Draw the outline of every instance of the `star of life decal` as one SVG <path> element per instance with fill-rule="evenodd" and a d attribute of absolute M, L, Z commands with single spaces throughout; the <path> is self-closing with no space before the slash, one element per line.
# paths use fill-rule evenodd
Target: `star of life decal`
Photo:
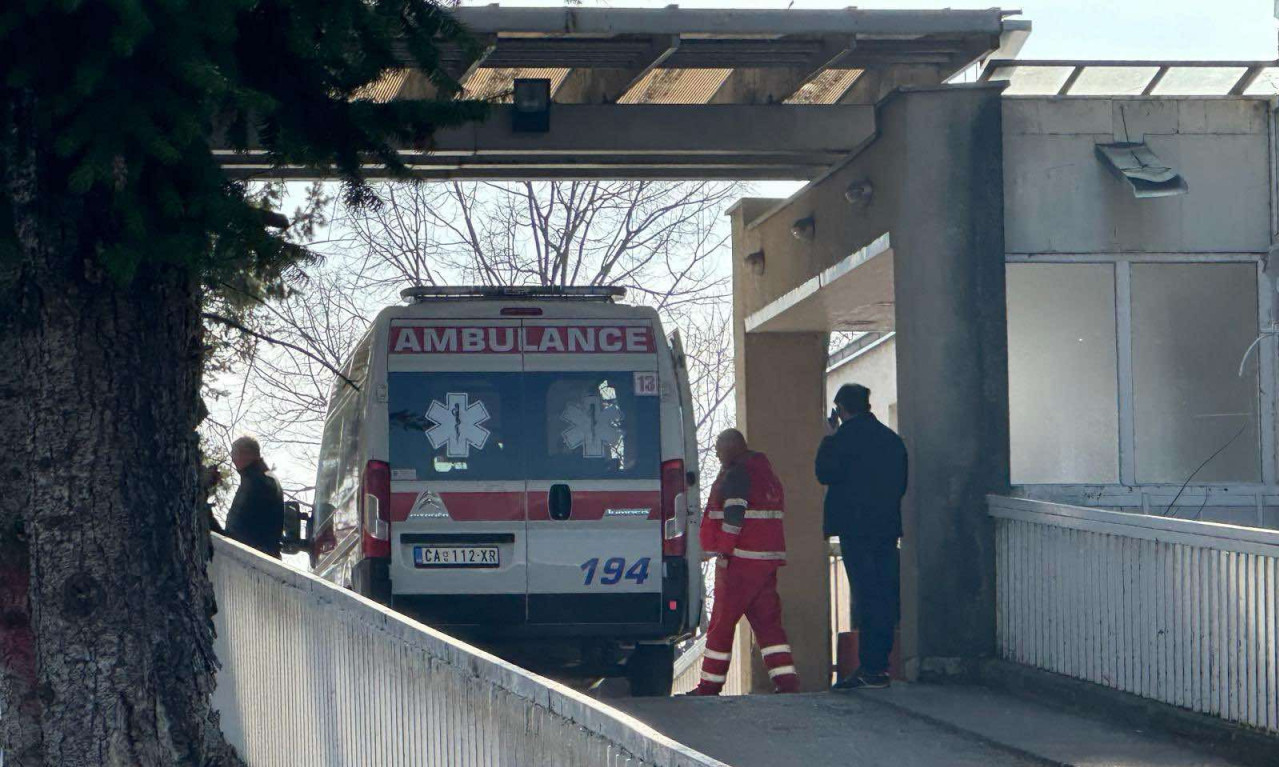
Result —
<path fill-rule="evenodd" d="M 468 458 L 472 446 L 477 450 L 483 450 L 491 432 L 482 426 L 490 419 L 490 414 L 482 401 L 470 402 L 468 393 L 446 393 L 446 402 L 433 400 L 425 416 L 436 424 L 425 432 L 434 449 L 447 444 L 446 455 L 451 458 Z"/>
<path fill-rule="evenodd" d="M 561 433 L 566 446 L 573 450 L 581 448 L 585 458 L 602 458 L 608 456 L 608 449 L 617 445 L 622 440 L 622 433 L 618 426 L 622 416 L 620 409 L 613 403 L 605 403 L 600 395 L 587 395 L 577 402 L 568 403 L 560 418 L 570 426 Z"/>

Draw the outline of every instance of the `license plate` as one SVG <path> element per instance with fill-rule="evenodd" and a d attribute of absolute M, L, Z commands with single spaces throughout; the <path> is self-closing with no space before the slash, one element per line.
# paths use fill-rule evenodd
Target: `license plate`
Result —
<path fill-rule="evenodd" d="M 443 568 L 458 567 L 495 568 L 499 566 L 499 546 L 421 546 L 414 549 L 415 564 L 419 567 L 439 567 Z"/>

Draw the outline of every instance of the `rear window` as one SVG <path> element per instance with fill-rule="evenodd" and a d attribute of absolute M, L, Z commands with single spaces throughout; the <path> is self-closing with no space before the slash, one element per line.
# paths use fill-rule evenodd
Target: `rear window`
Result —
<path fill-rule="evenodd" d="M 518 440 L 522 432 L 519 422 L 522 373 L 444 373 L 394 372 L 388 374 L 389 448 L 393 479 L 482 480 L 522 479 L 524 475 Z"/>
<path fill-rule="evenodd" d="M 612 372 L 603 373 L 525 373 L 525 389 L 528 403 L 538 403 L 540 412 L 531 413 L 529 443 L 540 446 L 528 457 L 529 477 L 536 479 L 645 479 L 659 477 L 659 398 L 655 396 L 636 396 L 635 372 Z"/>
<path fill-rule="evenodd" d="M 505 373 L 389 372 L 389 450 L 394 480 L 651 479 L 660 476 L 660 402 L 655 386 L 647 397 L 643 380 L 637 395 L 636 377 L 653 376 L 650 372 Z"/>

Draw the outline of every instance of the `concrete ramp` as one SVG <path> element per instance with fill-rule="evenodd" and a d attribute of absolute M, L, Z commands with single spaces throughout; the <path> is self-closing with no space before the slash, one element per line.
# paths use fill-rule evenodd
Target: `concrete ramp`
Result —
<path fill-rule="evenodd" d="M 1233 763 L 1154 734 L 1138 732 L 1105 721 L 1077 716 L 984 688 L 901 684 L 887 690 L 797 695 L 764 695 L 711 698 L 633 699 L 613 703 L 660 732 L 735 767 L 773 767 L 777 765 L 890 765 L 894 767 L 1011 767 L 1017 765 L 1066 765 L 1082 767 L 1225 767 Z"/>

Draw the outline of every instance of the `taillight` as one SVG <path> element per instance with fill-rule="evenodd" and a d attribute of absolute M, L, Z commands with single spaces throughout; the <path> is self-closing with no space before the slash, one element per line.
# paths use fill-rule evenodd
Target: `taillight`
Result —
<path fill-rule="evenodd" d="M 686 478 L 683 460 L 671 460 L 663 463 L 661 467 L 661 512 L 663 535 L 663 556 L 684 556 L 686 549 L 686 510 L 682 508 L 686 502 Z"/>
<path fill-rule="evenodd" d="M 363 477 L 361 500 L 361 515 L 363 530 L 363 549 L 366 557 L 390 557 L 390 516 L 391 494 L 390 468 L 388 463 L 381 461 L 367 461 Z"/>

